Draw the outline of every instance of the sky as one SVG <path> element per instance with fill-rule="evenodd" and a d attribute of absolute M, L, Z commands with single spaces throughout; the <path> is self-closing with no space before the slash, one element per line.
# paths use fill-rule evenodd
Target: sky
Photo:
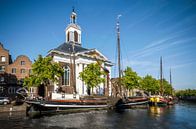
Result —
<path fill-rule="evenodd" d="M 172 73 L 172 84 L 175 89 L 183 89 L 192 88 L 196 89 L 196 21 L 196 0 L 0 0 L 0 42 L 5 46 L 3 47 L 9 50 L 14 61 L 18 55 L 27 55 L 32 61 L 36 59 L 39 54 L 45 56 L 49 50 L 57 47 L 65 41 L 65 34 L 64 30 L 70 21 L 70 15 L 73 7 L 74 7 L 78 17 L 77 22 L 82 28 L 82 47 L 89 48 L 95 48 L 101 52 L 110 60 L 115 64 L 117 63 L 117 42 L 116 27 L 117 15 L 121 14 L 122 15 L 119 20 L 120 24 L 120 36 L 121 48 L 122 66 L 124 70 L 128 66 L 138 73 L 138 75 L 143 77 L 148 74 L 152 75 L 155 78 L 159 79 L 160 73 L 160 58 L 162 55 L 163 61 L 163 75 L 168 81 L 170 68 Z M 116 77 L 117 67 L 113 65 L 112 77 Z"/>

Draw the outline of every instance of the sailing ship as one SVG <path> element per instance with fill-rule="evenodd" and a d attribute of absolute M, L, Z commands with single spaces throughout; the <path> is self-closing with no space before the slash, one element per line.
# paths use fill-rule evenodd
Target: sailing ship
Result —
<path fill-rule="evenodd" d="M 117 41 L 118 57 L 118 84 L 120 92 L 119 92 L 121 99 L 117 102 L 116 107 L 117 108 L 127 108 L 139 105 L 147 105 L 148 103 L 148 99 L 147 97 L 139 96 L 134 96 L 128 97 L 124 96 L 122 92 L 123 88 L 122 84 L 121 83 L 121 57 L 120 53 L 121 55 L 120 44 L 120 24 L 119 19 L 121 16 L 122 15 L 118 15 L 117 18 L 117 22 L 116 26 L 117 32 Z"/>
<path fill-rule="evenodd" d="M 163 74 L 162 61 L 162 57 L 160 57 L 160 95 L 152 96 L 150 97 L 149 101 L 149 105 L 154 106 L 161 106 L 172 105 L 173 103 L 172 98 L 170 97 L 166 98 L 164 97 L 163 88 L 164 90 L 163 81 Z M 170 86 L 171 84 L 171 69 L 170 71 Z"/>

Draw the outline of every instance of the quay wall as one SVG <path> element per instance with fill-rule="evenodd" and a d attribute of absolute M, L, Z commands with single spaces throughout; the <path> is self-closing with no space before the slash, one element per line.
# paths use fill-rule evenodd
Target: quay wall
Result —
<path fill-rule="evenodd" d="M 179 100 L 183 100 L 192 102 L 196 102 L 196 96 L 182 96 L 178 97 Z"/>
<path fill-rule="evenodd" d="M 24 104 L 20 105 L 15 106 L 17 105 L 7 104 L 9 105 L 0 105 L 0 112 L 13 112 L 22 111 L 26 111 L 26 106 L 28 105 Z"/>

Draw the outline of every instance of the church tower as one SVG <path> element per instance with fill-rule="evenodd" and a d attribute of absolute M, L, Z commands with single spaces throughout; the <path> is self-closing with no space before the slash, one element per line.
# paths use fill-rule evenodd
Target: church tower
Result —
<path fill-rule="evenodd" d="M 77 45 L 81 45 L 81 29 L 79 25 L 77 25 L 77 15 L 73 8 L 72 12 L 70 16 L 70 23 L 65 30 L 66 38 L 66 42 L 69 43 L 75 43 Z"/>

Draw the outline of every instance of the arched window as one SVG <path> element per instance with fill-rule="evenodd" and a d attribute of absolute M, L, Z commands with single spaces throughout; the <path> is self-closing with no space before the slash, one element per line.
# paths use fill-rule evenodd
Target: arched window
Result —
<path fill-rule="evenodd" d="M 75 30 L 74 32 L 74 41 L 77 42 L 78 42 L 78 34 Z"/>
<path fill-rule="evenodd" d="M 64 73 L 62 77 L 62 85 L 70 85 L 70 68 L 67 66 L 65 66 L 64 69 Z"/>
<path fill-rule="evenodd" d="M 71 41 L 70 40 L 70 36 L 69 38 L 70 35 L 70 32 L 68 32 L 67 35 L 67 42 Z"/>

